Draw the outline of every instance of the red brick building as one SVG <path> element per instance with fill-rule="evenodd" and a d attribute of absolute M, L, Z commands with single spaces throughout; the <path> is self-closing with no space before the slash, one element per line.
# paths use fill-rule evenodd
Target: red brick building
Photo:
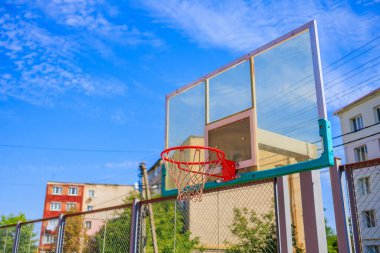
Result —
<path fill-rule="evenodd" d="M 69 212 L 70 211 L 88 211 L 105 207 L 119 205 L 123 203 L 123 199 L 127 196 L 134 190 L 134 186 L 130 185 L 102 184 L 78 183 L 48 182 L 47 185 L 43 213 L 43 218 L 46 219 L 59 216 L 60 214 Z M 41 233 L 39 247 L 39 252 L 44 253 L 48 253 L 55 252 L 57 234 L 58 232 L 58 219 L 50 219 L 41 223 Z M 83 224 L 86 229 L 86 234 L 91 235 L 97 232 L 102 226 L 104 222 L 97 220 L 85 219 Z"/>
<path fill-rule="evenodd" d="M 49 182 L 47 184 L 46 192 L 43 215 L 43 218 L 49 218 L 58 216 L 62 213 L 66 213 L 70 211 L 81 211 L 82 207 L 84 192 L 84 184 L 69 183 L 65 183 Z M 54 219 L 42 222 L 40 241 L 40 247 L 39 245 L 40 252 L 46 252 L 46 253 L 55 251 L 55 242 L 58 231 L 58 219 Z"/>

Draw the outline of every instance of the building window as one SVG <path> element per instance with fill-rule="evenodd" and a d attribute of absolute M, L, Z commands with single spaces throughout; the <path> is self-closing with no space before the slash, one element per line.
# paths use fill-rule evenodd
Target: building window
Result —
<path fill-rule="evenodd" d="M 67 211 L 76 210 L 76 203 L 71 202 L 67 202 L 69 203 L 66 203 L 66 209 Z"/>
<path fill-rule="evenodd" d="M 379 123 L 380 123 L 380 106 L 378 106 L 375 108 L 375 112 L 376 122 Z"/>
<path fill-rule="evenodd" d="M 60 211 L 61 209 L 61 203 L 57 202 L 51 202 L 50 205 L 50 210 L 53 211 Z"/>
<path fill-rule="evenodd" d="M 365 253 L 380 253 L 380 245 L 367 245 L 365 248 Z"/>
<path fill-rule="evenodd" d="M 356 162 L 359 162 L 367 160 L 367 146 L 365 145 L 359 147 L 354 149 Z"/>
<path fill-rule="evenodd" d="M 368 211 L 363 211 L 363 216 L 364 222 L 367 228 L 371 228 L 376 226 L 376 225 L 375 211 L 373 210 L 366 210 Z"/>
<path fill-rule="evenodd" d="M 91 229 L 91 225 L 92 225 L 91 221 L 86 221 L 85 224 L 86 229 Z"/>
<path fill-rule="evenodd" d="M 78 187 L 69 187 L 69 193 L 67 194 L 72 195 L 78 195 Z"/>
<path fill-rule="evenodd" d="M 358 180 L 360 192 L 362 194 L 366 194 L 370 193 L 370 177 L 366 177 L 362 178 L 359 178 Z"/>
<path fill-rule="evenodd" d="M 357 131 L 363 128 L 363 124 L 362 117 L 363 116 L 359 115 L 351 119 L 351 123 L 352 131 Z"/>
<path fill-rule="evenodd" d="M 93 206 L 92 205 L 88 205 L 87 207 L 87 211 L 89 211 L 93 210 Z"/>
<path fill-rule="evenodd" d="M 55 195 L 61 195 L 62 193 L 62 187 L 60 186 L 53 186 L 52 190 L 52 194 Z"/>
<path fill-rule="evenodd" d="M 58 219 L 51 219 L 53 220 L 49 220 L 48 223 L 47 229 L 50 230 L 55 230 L 57 228 L 58 224 Z"/>
<path fill-rule="evenodd" d="M 50 235 L 45 235 L 44 238 L 44 242 L 45 244 L 49 244 L 54 243 L 55 239 L 54 236 Z"/>
<path fill-rule="evenodd" d="M 89 197 L 93 198 L 95 193 L 95 191 L 93 190 L 88 190 L 88 193 Z"/>

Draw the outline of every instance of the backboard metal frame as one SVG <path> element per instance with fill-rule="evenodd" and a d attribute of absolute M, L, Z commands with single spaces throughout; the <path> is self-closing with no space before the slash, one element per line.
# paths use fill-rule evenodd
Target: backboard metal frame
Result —
<path fill-rule="evenodd" d="M 256 127 L 256 123 L 255 110 L 252 108 L 236 114 L 226 118 L 217 121 L 212 123 L 206 124 L 205 131 L 205 145 L 209 147 L 209 143 L 208 132 L 212 130 L 220 127 L 226 125 L 226 124 L 235 122 L 244 118 L 249 118 L 251 133 L 252 136 L 250 141 L 251 143 L 251 159 L 249 160 L 243 161 L 238 163 L 238 167 L 240 168 L 244 168 L 254 166 L 257 164 L 257 151 L 258 149 L 256 139 L 257 141 L 256 130 L 255 132 Z"/>
<path fill-rule="evenodd" d="M 278 38 L 230 63 L 199 79 L 185 86 L 166 96 L 166 121 L 165 148 L 168 148 L 168 131 L 169 111 L 168 102 L 170 98 L 201 83 L 205 83 L 206 95 L 207 97 L 208 80 L 212 77 L 244 61 L 250 61 L 252 70 L 253 57 L 299 34 L 309 30 L 310 36 L 315 86 L 317 99 L 319 135 L 322 140 L 323 151 L 320 157 L 315 159 L 301 162 L 276 168 L 265 170 L 249 172 L 240 175 L 240 177 L 234 180 L 220 183 L 214 182 L 207 182 L 204 189 L 209 189 L 244 183 L 276 177 L 333 166 L 334 164 L 334 158 L 330 123 L 327 119 L 323 81 L 317 30 L 317 22 L 313 20 Z M 167 190 L 165 184 L 166 170 L 163 164 L 162 173 L 162 196 L 169 196 L 175 195 L 178 193 L 177 189 L 173 189 Z M 206 132 L 211 128 L 214 123 L 210 124 L 208 123 L 207 107 L 206 110 Z M 254 105 L 246 111 L 250 111 L 256 105 Z M 208 106 L 207 101 L 205 106 Z M 205 137 L 208 138 L 206 133 Z"/>

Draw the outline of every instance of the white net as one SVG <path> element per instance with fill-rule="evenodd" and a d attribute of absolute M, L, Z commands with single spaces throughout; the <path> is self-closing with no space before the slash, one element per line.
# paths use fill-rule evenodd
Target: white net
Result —
<path fill-rule="evenodd" d="M 221 162 L 224 157 L 224 153 L 218 150 L 199 147 L 180 147 L 162 153 L 162 157 L 165 163 L 165 166 L 171 177 L 174 181 L 178 190 L 178 199 L 181 200 L 188 199 L 186 200 L 200 201 L 202 200 L 202 196 L 205 183 L 209 180 L 210 177 L 221 177 L 218 175 L 221 171 Z"/>

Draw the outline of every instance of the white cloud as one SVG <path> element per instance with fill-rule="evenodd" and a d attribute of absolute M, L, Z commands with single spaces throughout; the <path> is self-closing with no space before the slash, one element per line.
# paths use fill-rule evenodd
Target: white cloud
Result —
<path fill-rule="evenodd" d="M 107 96 L 124 94 L 126 90 L 125 85 L 119 81 L 107 76 L 101 76 L 91 75 L 85 72 L 76 62 L 78 54 L 82 49 L 80 44 L 76 43 L 71 37 L 59 36 L 51 33 L 47 30 L 38 26 L 35 22 L 23 19 L 20 15 L 11 15 L 4 10 L 0 10 L 1 15 L 0 22 L 0 55 L 3 54 L 4 58 L 8 60 L 3 66 L 4 71 L 0 69 L 0 99 L 5 100 L 9 98 L 13 98 L 34 104 L 41 105 L 54 105 L 54 97 L 68 93 L 66 92 L 83 93 L 90 96 L 95 95 Z"/>
<path fill-rule="evenodd" d="M 352 39 L 359 40 L 372 34 L 375 30 L 369 31 L 370 25 L 377 22 L 366 15 L 360 16 L 354 13 L 348 4 L 343 1 L 336 3 L 324 4 L 317 1 L 299 1 L 295 4 L 285 1 L 278 1 L 271 3 L 264 1 L 181 1 L 173 0 L 167 1 L 163 4 L 153 0 L 148 0 L 141 3 L 160 21 L 181 32 L 191 39 L 203 46 L 209 46 L 218 47 L 240 52 L 247 52 L 263 44 L 304 23 L 313 19 L 320 21 L 326 34 L 326 38 L 338 38 L 336 41 L 352 43 Z"/>
<path fill-rule="evenodd" d="M 63 0 L 46 1 L 42 0 L 32 4 L 26 1 L 6 2 L 5 8 L 0 8 L 0 54 L 6 61 L 0 69 L 0 100 L 15 99 L 38 105 L 52 106 L 57 103 L 57 96 L 67 95 L 84 94 L 88 96 L 106 96 L 125 95 L 127 88 L 126 84 L 119 80 L 101 72 L 88 72 L 86 62 L 94 62 L 100 57 L 110 64 L 125 65 L 125 63 L 114 50 L 114 45 L 131 48 L 143 45 L 154 47 L 162 45 L 162 41 L 157 38 L 153 33 L 142 31 L 126 23 L 124 18 L 117 17 L 120 13 L 117 7 L 109 5 L 106 1 L 99 1 L 85 0 L 81 1 Z M 14 12 L 7 9 L 7 5 L 18 10 Z"/>
<path fill-rule="evenodd" d="M 115 111 L 111 116 L 111 119 L 115 122 L 122 125 L 126 123 L 127 123 L 128 119 L 128 118 L 124 111 L 120 110 Z"/>
<path fill-rule="evenodd" d="M 368 9 L 359 13 L 355 12 L 355 6 L 351 3 L 344 1 L 323 2 L 317 1 L 299 1 L 295 2 L 283 1 L 268 2 L 263 0 L 247 1 L 238 0 L 234 1 L 190 1 L 168 0 L 165 4 L 152 0 L 141 1 L 142 6 L 148 10 L 158 21 L 178 31 L 201 47 L 212 47 L 221 48 L 231 52 L 246 53 L 309 21 L 315 18 L 318 22 L 318 26 L 323 67 L 377 36 L 380 28 L 380 15 L 373 9 Z M 331 101 L 329 107 L 336 109 L 341 105 L 363 95 L 373 89 L 378 84 L 370 83 L 365 87 L 349 94 L 346 90 L 353 82 L 344 82 L 326 92 L 329 97 L 339 96 L 344 92 L 345 96 Z M 379 51 L 365 53 L 365 56 L 337 69 L 330 73 L 327 79 L 332 75 L 339 76 L 353 68 L 353 66 L 364 63 Z M 364 0 L 357 3 L 367 7 L 377 1 Z M 373 74 L 379 73 L 379 68 L 371 70 Z M 368 72 L 361 76 L 365 78 Z"/>
<path fill-rule="evenodd" d="M 115 43 L 126 45 L 135 45 L 146 44 L 155 46 L 159 46 L 163 43 L 153 33 L 139 30 L 137 27 L 130 26 L 123 22 L 117 22 L 113 21 L 115 16 L 119 14 L 118 8 L 109 4 L 105 1 L 99 1 L 85 0 L 81 1 L 61 0 L 57 0 L 53 1 L 41 1 L 40 8 L 51 18 L 61 25 L 86 32 L 102 40 L 111 41 Z"/>
<path fill-rule="evenodd" d="M 138 162 L 134 161 L 122 161 L 120 162 L 107 162 L 105 165 L 105 167 L 110 169 L 119 168 L 128 168 L 137 169 L 139 164 Z"/>

